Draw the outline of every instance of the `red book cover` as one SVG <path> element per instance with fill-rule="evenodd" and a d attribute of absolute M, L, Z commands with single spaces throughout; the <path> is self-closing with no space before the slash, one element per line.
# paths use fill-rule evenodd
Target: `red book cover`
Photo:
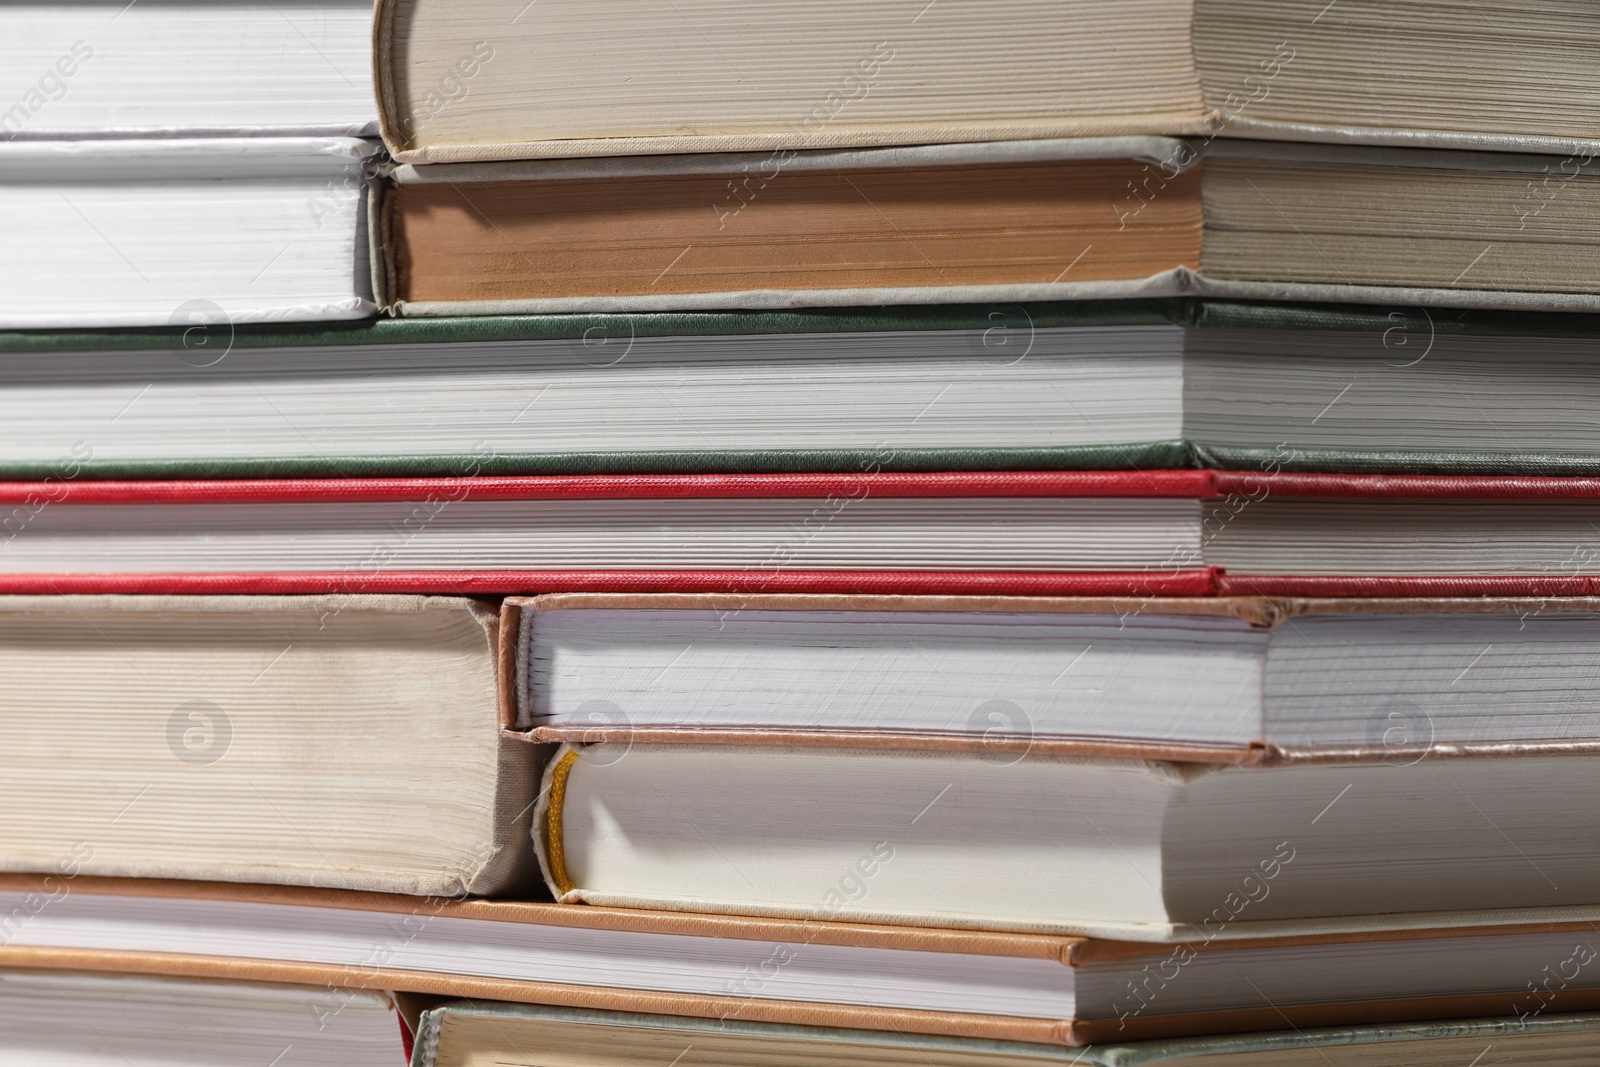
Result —
<path fill-rule="evenodd" d="M 1375 475 L 1193 470 L 1140 471 L 518 476 L 403 478 L 0 482 L 0 519 L 4 545 L 28 536 L 35 517 L 49 509 L 200 507 L 208 505 L 344 505 L 386 503 L 437 506 L 466 501 L 806 500 L 1043 498 L 1182 499 L 1241 508 L 1266 500 L 1549 501 L 1600 502 L 1600 478 Z M 1580 573 L 1527 575 L 1298 575 L 1236 574 L 1190 559 L 1145 569 L 1053 570 L 768 567 L 496 567 L 457 569 L 378 566 L 309 570 L 89 570 L 47 574 L 10 567 L 0 551 L 0 593 L 209 593 L 410 592 L 494 595 L 555 591 L 906 594 L 1070 596 L 1574 596 L 1600 592 L 1600 580 Z"/>

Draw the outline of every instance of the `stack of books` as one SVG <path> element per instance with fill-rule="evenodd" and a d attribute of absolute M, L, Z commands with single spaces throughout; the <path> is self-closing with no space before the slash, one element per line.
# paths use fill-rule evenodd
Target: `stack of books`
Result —
<path fill-rule="evenodd" d="M 797 0 L 749 6 L 704 0 L 214 0 L 0 4 L 0 725 L 0 1057 L 16 1063 L 516 1067 L 1043 1067 L 1590 1064 L 1600 1060 L 1600 421 L 1600 10 L 1565 0 L 1525 7 L 1460 0 Z"/>

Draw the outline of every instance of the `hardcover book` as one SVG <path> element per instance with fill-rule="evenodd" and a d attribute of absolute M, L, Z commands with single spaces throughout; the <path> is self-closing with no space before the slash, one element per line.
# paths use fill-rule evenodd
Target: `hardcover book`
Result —
<path fill-rule="evenodd" d="M 1600 652 L 1600 599 L 1405 598 L 1401 599 L 1134 598 L 562 593 L 506 601 L 502 625 L 515 636 L 516 726 L 546 740 L 570 742 L 688 740 L 749 744 L 829 745 L 842 733 L 879 747 L 970 752 L 1003 764 L 1032 755 L 1148 754 L 1153 746 L 1169 746 L 1171 758 L 1237 764 L 1281 764 L 1376 755 L 1397 763 L 1473 750 L 1567 751 L 1600 738 L 1600 705 L 1587 692 L 1587 678 Z"/>
<path fill-rule="evenodd" d="M 76 970 L 282 983 L 323 988 L 328 1011 L 360 989 L 700 1018 L 710 1022 L 794 1024 L 1062 1045 L 1417 1020 L 1530 1017 L 1600 1008 L 1600 983 L 1594 978 L 1593 913 L 1490 927 L 1441 926 L 1399 933 L 1370 930 L 1272 939 L 1235 937 L 1233 930 L 1166 943 L 875 926 L 848 921 L 804 922 L 497 901 L 454 901 L 318 890 L 79 878 L 53 890 L 48 882 L 8 875 L 0 880 L 0 918 L 24 908 L 29 894 L 55 896 L 0 947 L 0 966 L 45 971 Z"/>
<path fill-rule="evenodd" d="M 473 600 L 414 597 L 42 597 L 0 597 L 0 715 L 8 726 L 0 757 L 0 870 L 48 873 L 49 894 L 0 911 L 0 943 L 14 936 L 89 875 L 164 877 L 348 887 L 418 895 L 511 892 L 530 882 L 528 829 L 540 747 L 499 736 L 498 616 Z"/>
<path fill-rule="evenodd" d="M 0 142 L 0 213 L 7 217 L 6 255 L 0 263 L 0 328 L 165 326 L 181 337 L 193 338 L 232 323 L 362 318 L 374 313 L 369 273 L 364 162 L 376 148 L 372 143 L 348 138 L 262 137 Z"/>
<path fill-rule="evenodd" d="M 254 0 L 184 3 L 129 3 L 117 0 L 14 0 L 0 5 L 0 140 L 63 140 L 116 137 L 223 137 L 273 135 L 370 136 L 377 127 L 370 73 L 371 0 L 303 0 L 293 3 Z"/>
<path fill-rule="evenodd" d="M 831 746 L 628 740 L 564 747 L 549 761 L 534 832 L 547 882 L 559 902 L 818 920 L 847 915 L 864 921 L 978 929 L 1088 933 L 1116 938 L 1183 938 L 1185 929 L 1212 931 L 1232 925 L 1264 937 L 1277 921 L 1356 925 L 1370 915 L 1379 926 L 1408 927 L 1537 908 L 1600 906 L 1592 881 L 1600 846 L 1583 812 L 1600 800 L 1593 783 L 1600 761 L 1594 753 L 1522 754 L 1513 746 L 1471 757 L 1383 759 L 1382 749 L 1358 757 L 1271 767 L 1182 760 L 1165 746 L 1115 758 L 990 751 L 982 759 L 970 752 L 876 747 L 841 730 Z M 1572 807 L 1549 808 L 1546 789 L 1570 799 Z"/>
<path fill-rule="evenodd" d="M 876 0 L 869 4 L 814 0 L 775 6 L 641 0 L 607 4 L 601 13 L 575 0 L 545 1 L 532 11 L 519 0 L 381 0 L 377 13 L 377 83 L 385 138 L 399 157 L 412 162 L 954 142 L 1133 133 L 1226 132 L 1261 137 L 1565 151 L 1594 150 L 1591 102 L 1600 23 L 1593 8 L 1577 0 L 1485 9 L 1469 0 L 1416 4 L 1313 0 L 1089 0 L 1065 5 L 1042 0 L 941 0 Z M 603 47 L 609 62 L 598 68 L 589 58 Z"/>
<path fill-rule="evenodd" d="M 1596 480 L 1588 478 L 1352 475 L 1194 470 L 703 475 L 506 476 L 141 482 L 45 481 L 0 484 L 0 523 L 8 533 L 0 592 L 375 592 L 513 594 L 541 591 L 1197 596 L 1547 596 L 1588 594 L 1599 563 L 1583 547 L 1600 517 Z"/>
<path fill-rule="evenodd" d="M 0 1054 L 7 1062 L 38 1067 L 106 1067 L 110 1064 L 216 1067 L 257 1064 L 279 1067 L 397 1067 L 408 1047 L 390 996 L 380 991 L 327 989 L 251 982 L 57 970 L 11 970 L 0 972 Z"/>
<path fill-rule="evenodd" d="M 431 315 L 767 308 L 1199 295 L 1248 299 L 1595 311 L 1600 163 L 1575 163 L 1548 194 L 1541 188 L 1558 156 L 1240 141 L 1121 137 L 880 148 L 399 166 L 381 208 L 380 300 L 401 315 Z"/>
<path fill-rule="evenodd" d="M 1152 1067 L 1157 1064 L 1244 1065 L 1251 1067 L 1309 1067 L 1316 1064 L 1381 1064 L 1401 1062 L 1418 1067 L 1456 1067 L 1492 1050 L 1495 1064 L 1510 1067 L 1575 1067 L 1588 1062 L 1599 1023 L 1593 1016 L 1572 1014 L 1401 1025 L 1376 1024 L 1219 1037 L 1184 1038 L 1126 1044 L 1113 1041 L 1071 1051 L 1056 1046 L 819 1027 L 791 1026 L 533 1006 L 456 1002 L 430 1009 L 422 1015 L 413 1067 L 650 1067 L 676 1054 L 685 1067 L 740 1067 L 755 1060 L 778 1067 L 803 1067 L 839 1061 L 888 1067 L 921 1062 L 932 1067 Z"/>
<path fill-rule="evenodd" d="M 1592 413 L 1600 404 L 1600 321 L 1592 317 L 1368 307 L 1292 306 L 1172 299 L 783 311 L 610 314 L 387 320 L 294 327 L 194 322 L 144 330 L 0 333 L 0 476 L 77 479 L 403 475 L 1214 468 L 1482 474 L 1600 474 Z"/>

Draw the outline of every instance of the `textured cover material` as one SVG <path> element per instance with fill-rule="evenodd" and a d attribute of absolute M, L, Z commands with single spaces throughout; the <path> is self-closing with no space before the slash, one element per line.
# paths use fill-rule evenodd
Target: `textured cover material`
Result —
<path fill-rule="evenodd" d="M 934 167 L 1075 160 L 1128 159 L 1153 163 L 1182 159 L 1173 165 L 1176 174 L 1194 163 L 1199 157 L 1185 151 L 1184 142 L 1166 136 L 1106 136 L 914 145 L 907 147 L 820 150 L 797 153 L 784 166 L 785 172 L 832 171 L 840 169 Z M 392 168 L 392 176 L 398 184 L 564 180 L 598 180 L 692 174 L 737 175 L 770 158 L 759 153 L 727 152 L 653 156 L 607 156 L 520 162 L 491 162 L 418 166 L 405 164 Z"/>
<path fill-rule="evenodd" d="M 1294 471 L 1340 471 L 1355 474 L 1382 473 L 1406 471 L 1459 474 L 1552 476 L 1557 477 L 1592 477 L 1600 474 L 1600 456 L 1594 453 L 1509 451 L 1495 452 L 1386 449 L 1377 450 L 1292 448 L 1287 456 L 1273 448 L 1250 446 L 1223 446 L 1197 442 L 1181 442 L 1178 451 L 1183 458 L 1179 464 L 1239 470 L 1276 468 Z M 1076 466 L 1077 454 L 1056 465 L 1061 468 Z M 1139 454 L 1131 448 L 1125 455 L 1131 459 Z M 1014 465 L 1016 469 L 1026 469 L 1025 460 Z"/>
<path fill-rule="evenodd" d="M 1007 1062 L 1117 1067 L 1141 1067 L 1227 1057 L 1219 1062 L 1260 1059 L 1281 1062 L 1270 1054 L 1303 1051 L 1311 1063 L 1326 1050 L 1376 1046 L 1393 1055 L 1427 1055 L 1429 1043 L 1473 1043 L 1500 1049 L 1494 1064 L 1584 1063 L 1600 1031 L 1600 1017 L 1580 1014 L 1549 1015 L 1530 1019 L 1498 1018 L 1400 1026 L 1366 1025 L 1120 1044 L 1110 1043 L 1070 1050 L 1048 1044 L 987 1041 L 892 1032 L 794 1026 L 523 1005 L 458 1002 L 431 1008 L 421 1015 L 412 1067 L 435 1067 L 443 1027 L 451 1018 L 480 1017 L 491 1021 L 492 1029 L 518 1019 L 610 1028 L 639 1027 L 676 1033 L 690 1047 L 726 1036 L 768 1042 L 777 1047 L 792 1043 L 818 1046 L 819 1053 L 837 1045 L 840 1060 L 857 1063 L 872 1056 L 860 1046 L 876 1046 L 888 1054 L 909 1052 L 933 1065 L 950 1057 L 1004 1056 Z M 614 1067 L 632 1067 L 636 1061 L 619 1055 Z M 1565 1052 L 1572 1060 L 1552 1060 L 1544 1057 Z"/>
<path fill-rule="evenodd" d="M 967 304 L 1001 304 L 1085 300 L 1100 302 L 1131 300 L 1145 301 L 1195 294 L 1202 289 L 1199 277 L 1187 268 L 1180 268 L 1133 280 L 1043 282 L 1032 284 L 956 285 L 815 290 L 731 290 L 727 292 L 625 296 L 595 296 L 451 301 L 389 301 L 385 309 L 402 317 L 569 314 L 584 311 L 624 314 L 652 314 L 737 309 L 741 311 L 793 311 L 798 309 L 881 304 L 895 306 Z M 1320 299 L 1339 300 L 1335 293 Z M 1593 307 L 1600 310 L 1600 297 Z"/>
<path fill-rule="evenodd" d="M 1058 1045 L 1016 1042 L 998 1043 L 967 1038 L 943 1038 L 901 1031 L 861 1030 L 748 1022 L 734 1019 L 711 1020 L 685 1016 L 655 1015 L 621 1011 L 600 1011 L 536 1005 L 462 1001 L 434 1006 L 420 1013 L 417 1029 L 417 1042 L 410 1067 L 435 1067 L 444 1025 L 450 1020 L 474 1017 L 490 1020 L 496 1029 L 517 1019 L 601 1027 L 636 1027 L 675 1032 L 692 1048 L 696 1042 L 716 1041 L 720 1037 L 747 1037 L 779 1043 L 790 1041 L 863 1043 L 913 1049 L 930 1058 L 945 1050 L 984 1052 L 1003 1051 L 1019 1056 L 1063 1063 L 1093 1063 L 1094 1050 L 1068 1050 Z M 632 1061 L 619 1056 L 616 1067 L 629 1067 Z"/>
<path fill-rule="evenodd" d="M 49 574 L 0 574 L 0 594 L 125 593 L 178 594 L 405 593 L 493 596 L 563 590 L 598 592 L 727 592 L 868 593 L 1021 596 L 1209 596 L 1218 592 L 1219 573 L 1205 570 L 1142 572 L 867 571 L 655 570 L 528 570 L 524 571 L 248 572 L 233 573 Z"/>
<path fill-rule="evenodd" d="M 794 748 L 801 747 L 911 751 L 958 752 L 993 756 L 1040 757 L 1116 758 L 1184 763 L 1250 766 L 1282 761 L 1275 748 L 1264 745 L 1224 747 L 1170 743 L 1020 737 L 1010 738 L 856 729 L 845 730 L 751 727 L 664 727 L 559 725 L 534 728 L 521 735 L 534 742 L 572 745 L 681 743 Z M 1394 757 L 1394 748 L 1375 753 L 1341 751 L 1339 762 L 1369 758 Z M 1600 751 L 1599 742 L 1585 751 Z"/>
<path fill-rule="evenodd" d="M 293 346 L 419 344 L 598 338 L 796 334 L 988 329 L 994 325 L 989 306 L 933 305 L 912 307 L 860 307 L 796 309 L 780 312 L 721 311 L 619 314 L 591 313 L 484 318 L 476 316 L 419 320 L 386 319 L 298 324 L 242 324 L 231 334 L 234 348 L 268 348 Z M 1003 309 L 1021 313 L 1037 328 L 1185 324 L 1202 317 L 1202 302 L 1177 300 L 1117 301 L 1038 303 Z M 172 350 L 183 330 L 166 327 L 112 330 L 0 331 L 0 352 L 31 353 L 119 350 Z M 1315 328 L 1365 329 L 1365 320 L 1335 309 L 1314 309 Z M 1515 315 L 1506 332 L 1531 333 L 1561 325 L 1540 317 Z M 1258 311 L 1269 316 L 1291 310 L 1265 306 Z M 1375 321 L 1383 321 L 1384 309 L 1370 309 Z"/>
<path fill-rule="evenodd" d="M 426 477 L 401 478 L 192 480 L 60 483 L 51 502 L 57 505 L 362 502 L 415 500 L 442 493 L 454 500 L 579 499 L 775 499 L 865 493 L 877 498 L 1218 498 L 1236 494 L 1266 494 L 1276 498 L 1454 500 L 1600 500 L 1600 477 L 1351 474 L 1170 469 L 1166 470 L 914 472 L 865 473 Z M 38 482 L 0 482 L 0 506 L 27 503 L 39 493 Z"/>
<path fill-rule="evenodd" d="M 111 482 L 62 482 L 52 497 L 55 505 L 362 502 L 422 500 L 430 494 L 446 494 L 453 500 L 694 498 L 698 499 L 792 498 L 867 492 L 876 497 L 913 498 L 972 497 L 1203 497 L 1219 495 L 1215 487 L 1236 482 L 1216 472 L 1187 470 L 1148 471 L 966 472 L 816 474 L 424 477 L 308 480 L 266 479 Z M 1519 495 L 1516 485 L 1559 496 L 1561 482 L 1552 479 L 1484 480 L 1484 487 L 1502 486 L 1504 495 Z M 37 482 L 0 482 L 0 505 L 26 503 L 40 491 Z M 1478 481 L 1415 479 L 1415 486 L 1438 485 L 1437 495 L 1471 496 Z M 1377 487 L 1362 495 L 1393 495 L 1412 483 L 1395 480 L 1393 492 Z M 1371 479 L 1351 479 L 1349 486 L 1380 485 Z M 1296 483 L 1286 477 L 1280 483 L 1289 494 Z M 1330 481 L 1313 483 L 1319 487 L 1346 484 Z"/>
<path fill-rule="evenodd" d="M 502 160 L 565 160 L 575 158 L 673 157 L 692 154 L 766 153 L 778 149 L 833 152 L 844 148 L 875 152 L 925 148 L 931 146 L 956 148 L 1027 143 L 1045 140 L 1118 141 L 1160 141 L 1168 135 L 1204 134 L 1208 123 L 1204 118 L 1186 114 L 1151 115 L 1132 118 L 1086 119 L 1016 126 L 972 125 L 913 128 L 889 133 L 852 131 L 843 126 L 828 134 L 789 133 L 706 136 L 618 138 L 503 143 L 461 148 L 401 149 L 392 154 L 402 163 L 432 166 L 495 165 Z M 379 130 L 388 141 L 393 130 Z"/>
<path fill-rule="evenodd" d="M 762 335 L 766 334 L 985 329 L 994 326 L 989 305 L 936 304 L 919 306 L 803 308 L 765 312 L 719 310 L 645 313 L 586 313 L 418 319 L 391 319 L 293 324 L 238 324 L 231 334 L 232 348 L 457 343 L 527 340 L 676 336 Z M 1043 302 L 1005 306 L 1036 328 L 1172 324 L 1200 329 L 1293 329 L 1383 333 L 1396 325 L 1394 305 L 1284 304 L 1188 298 Z M 1416 307 L 1405 314 L 1425 316 L 1430 329 L 1442 335 L 1465 335 L 1593 338 L 1600 335 L 1600 316 L 1543 314 L 1483 309 L 1433 316 Z M 184 330 L 170 326 L 111 330 L 0 330 L 0 353 L 33 353 L 172 349 Z"/>
<path fill-rule="evenodd" d="M 751 611 L 967 612 L 978 613 L 1120 615 L 1135 611 L 1143 615 L 1176 615 L 1238 618 L 1257 626 L 1272 626 L 1293 617 L 1327 614 L 1354 615 L 1443 614 L 1600 613 L 1600 597 L 1545 598 L 1529 599 L 1460 597 L 1350 598 L 1311 598 L 1225 597 L 1214 599 L 1099 597 L 1024 597 L 859 595 L 619 594 L 562 592 L 529 597 L 511 597 L 504 602 L 502 625 L 515 632 L 519 612 L 593 609 L 630 610 Z"/>
<path fill-rule="evenodd" d="M 1493 1063 L 1507 1067 L 1559 1067 L 1586 1063 L 1592 1056 L 1600 1020 L 1593 1014 L 1567 1014 L 1530 1018 L 1500 1018 L 1393 1025 L 1374 1024 L 1201 1038 L 1181 1038 L 1124 1045 L 1103 1044 L 1085 1051 L 1085 1061 L 1107 1067 L 1131 1067 L 1180 1062 L 1232 1063 L 1257 1059 L 1281 1064 L 1292 1058 L 1296 1064 L 1326 1063 L 1331 1049 L 1339 1049 L 1341 1057 L 1361 1056 L 1364 1063 L 1392 1063 L 1391 1056 L 1430 1056 L 1470 1063 L 1468 1058 L 1496 1050 Z"/>
<path fill-rule="evenodd" d="M 1532 153 L 1555 156 L 1600 155 L 1600 139 L 1528 134 L 1518 135 L 1344 125 L 1330 125 L 1257 119 L 1237 114 L 1228 114 L 1227 130 L 1229 137 L 1336 145 L 1362 145 L 1433 150 Z"/>
<path fill-rule="evenodd" d="M 870 571 L 632 570 L 404 571 L 356 574 L 347 571 L 292 572 L 85 574 L 0 574 L 0 594 L 108 593 L 261 595 L 359 593 L 501 596 L 558 591 L 593 593 L 716 593 L 740 596 L 772 594 L 1051 597 L 1276 597 L 1579 598 L 1600 595 L 1600 576 L 1500 576 L 1230 575 L 1219 568 L 1138 572 Z"/>
<path fill-rule="evenodd" d="M 1362 304 L 1387 303 L 1393 306 L 1480 309 L 1513 312 L 1575 312 L 1592 313 L 1600 311 L 1600 294 L 1409 286 L 1390 286 L 1218 279 L 1207 278 L 1181 268 L 1192 277 L 1174 286 L 1175 291 L 1216 298 L 1248 301 L 1321 302 Z M 1148 296 L 1168 295 L 1157 286 L 1148 286 Z"/>
<path fill-rule="evenodd" d="M 862 304 L 915 305 L 1021 303 L 1038 301 L 1151 299 L 1194 296 L 1257 302 L 1262 301 L 1371 304 L 1382 303 L 1403 307 L 1434 307 L 1532 313 L 1600 313 L 1600 294 L 1209 279 L 1184 266 L 1143 278 L 1124 281 L 1062 281 L 1053 283 L 818 290 L 736 290 L 699 294 L 567 297 L 464 301 L 390 301 L 385 309 L 402 317 L 451 317 L 467 315 L 537 315 L 590 310 L 621 314 L 727 309 L 780 310 Z"/>
<path fill-rule="evenodd" d="M 1219 595 L 1240 596 L 1349 597 L 1412 597 L 1435 598 L 1479 597 L 1534 598 L 1584 598 L 1600 594 L 1600 576 L 1443 576 L 1291 575 L 1287 576 L 1218 574 L 1215 588 Z"/>
<path fill-rule="evenodd" d="M 1341 601 L 1276 601 L 1265 598 L 1222 598 L 1206 600 L 1175 598 L 1091 597 L 1005 597 L 949 595 L 751 594 L 694 594 L 677 591 L 659 594 L 561 592 L 529 597 L 510 597 L 503 604 L 502 626 L 515 630 L 516 622 L 510 612 L 600 609 L 622 610 L 757 611 L 963 612 L 1025 614 L 1039 613 L 1120 615 L 1134 611 L 1149 615 L 1221 616 L 1243 619 L 1255 625 L 1271 625 L 1279 616 L 1301 605 L 1341 605 Z M 1364 611 L 1363 604 L 1392 604 L 1431 603 L 1403 601 L 1355 601 L 1345 611 Z M 1432 603 L 1478 603 L 1474 601 L 1436 601 Z"/>

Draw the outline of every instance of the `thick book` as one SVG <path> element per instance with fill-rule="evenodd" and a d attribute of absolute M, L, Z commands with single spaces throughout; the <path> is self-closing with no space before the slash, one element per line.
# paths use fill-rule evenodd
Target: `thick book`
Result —
<path fill-rule="evenodd" d="M 0 598 L 0 715 L 7 727 L 0 754 L 0 870 L 47 872 L 58 889 L 80 875 L 151 876 L 379 889 L 393 893 L 454 895 L 514 891 L 530 883 L 528 824 L 541 748 L 500 736 L 498 618 L 492 606 L 466 600 L 416 597 L 216 598 L 43 596 Z M 29 923 L 39 901 L 0 915 L 0 942 L 17 933 L 7 918 Z"/>
<path fill-rule="evenodd" d="M 68 473 L 36 482 L 0 483 L 0 527 L 6 535 L 0 592 L 418 592 L 498 594 L 563 591 L 1068 595 L 1549 596 L 1590 594 L 1599 564 L 1585 546 L 1600 515 L 1600 481 L 1590 478 L 1353 475 L 1195 470 L 892 473 L 868 470 L 845 474 L 502 476 L 123 482 L 74 481 Z"/>
<path fill-rule="evenodd" d="M 845 731 L 809 745 L 698 740 L 644 741 L 617 734 L 612 710 L 601 704 L 596 717 L 613 730 L 559 750 L 548 764 L 535 819 L 540 860 L 551 892 L 562 902 L 815 920 L 846 916 L 864 921 L 991 930 L 1032 930 L 1143 939 L 1233 927 L 1261 937 L 1276 923 L 1374 924 L 1408 927 L 1530 909 L 1599 906 L 1600 847 L 1587 814 L 1600 799 L 1600 756 L 1593 752 L 1521 753 L 1516 746 L 1456 758 L 1384 757 L 1381 747 L 1360 757 L 1272 766 L 1190 760 L 1158 744 L 1143 755 L 1088 756 L 876 746 Z"/>
<path fill-rule="evenodd" d="M 381 0 L 377 14 L 377 83 L 385 137 L 401 159 L 431 162 L 532 157 L 929 143 L 1110 134 L 1212 132 L 1297 139 L 1583 151 L 1596 149 L 1591 109 L 1600 17 L 1579 0 L 1485 10 L 1470 0 L 1412 4 L 1311 0 L 1094 0 L 1064 4 L 1043 0 L 884 0 L 850 4 L 821 0 L 775 5 L 629 0 L 597 11 L 575 0 L 438 2 Z"/>
<path fill-rule="evenodd" d="M 755 1061 L 773 1067 L 807 1067 L 828 1062 L 895 1067 L 913 1062 L 933 1067 L 1154 1067 L 1159 1064 L 1242 1065 L 1249 1067 L 1309 1067 L 1314 1064 L 1405 1064 L 1415 1067 L 1460 1067 L 1492 1051 L 1491 1063 L 1505 1067 L 1577 1067 L 1590 1061 L 1600 1030 L 1600 1015 L 1562 1014 L 1407 1024 L 1373 1024 L 1131 1043 L 1109 1042 L 1081 1048 L 852 1029 L 771 1024 L 466 1001 L 442 1004 L 422 1012 L 412 1067 L 466 1067 L 490 1063 L 524 1067 L 653 1067 L 677 1057 L 682 1067 L 740 1067 Z"/>
<path fill-rule="evenodd" d="M 244 1064 L 277 1067 L 395 1067 L 404 1062 L 407 1035 L 390 997 L 381 991 L 343 990 L 252 982 L 58 970 L 0 970 L 0 1059 L 33 1067 L 95 1067 L 180 1064 L 184 1067 L 233 1067 Z"/>
<path fill-rule="evenodd" d="M 1200 295 L 1252 299 L 1572 310 L 1600 308 L 1600 240 L 1595 237 L 1600 164 L 1588 159 L 1541 190 L 1558 156 L 1241 141 L 1122 137 L 881 148 L 398 166 L 380 209 L 379 299 L 401 315 L 431 315 L 764 308 Z"/>
<path fill-rule="evenodd" d="M 1465 753 L 1600 751 L 1600 704 L 1586 692 L 1600 649 L 1600 598 L 1041 598 L 1021 597 L 560 593 L 506 600 L 503 621 L 516 662 L 515 727 L 548 742 L 683 741 L 835 746 L 848 737 L 865 747 L 972 753 L 999 765 L 1043 755 L 1150 755 L 1153 747 L 1182 762 L 1273 765 L 1371 758 L 1394 764 Z"/>
<path fill-rule="evenodd" d="M 69 3 L 23 0 L 0 4 L 0 140 L 218 136 L 289 135 L 366 136 L 376 131 L 376 111 L 370 71 L 371 0 L 320 0 L 282 4 L 269 0 L 232 0 L 176 4 L 91 0 Z"/>
<path fill-rule="evenodd" d="M 811 471 L 1226 468 L 1421 473 L 1600 474 L 1592 414 L 1600 405 L 1600 318 L 1408 308 L 1251 304 L 1177 298 L 1164 300 L 719 312 L 384 319 L 314 326 L 178 324 L 145 330 L 0 332 L 0 478 L 114 478 Z"/>
<path fill-rule="evenodd" d="M 202 364 L 214 361 L 221 337 L 233 323 L 361 318 L 374 314 L 368 241 L 366 160 L 377 148 L 372 142 L 336 137 L 145 138 L 62 141 L 0 140 L 0 214 L 7 218 L 5 262 L 0 267 L 0 328 L 17 329 L 141 326 L 167 327 L 175 336 L 174 357 Z"/>
<path fill-rule="evenodd" d="M 1060 1045 L 1416 1020 L 1549 1015 L 1600 1008 L 1592 921 L 1544 921 L 1517 925 L 1254 939 L 1220 935 L 1163 943 L 872 926 L 848 921 L 798 922 L 494 901 L 453 901 L 314 890 L 90 878 L 40 880 L 0 876 L 0 920 L 21 915 L 0 951 L 0 967 L 178 976 L 323 987 L 328 1011 L 359 989 L 748 1022 L 837 1027 Z"/>

